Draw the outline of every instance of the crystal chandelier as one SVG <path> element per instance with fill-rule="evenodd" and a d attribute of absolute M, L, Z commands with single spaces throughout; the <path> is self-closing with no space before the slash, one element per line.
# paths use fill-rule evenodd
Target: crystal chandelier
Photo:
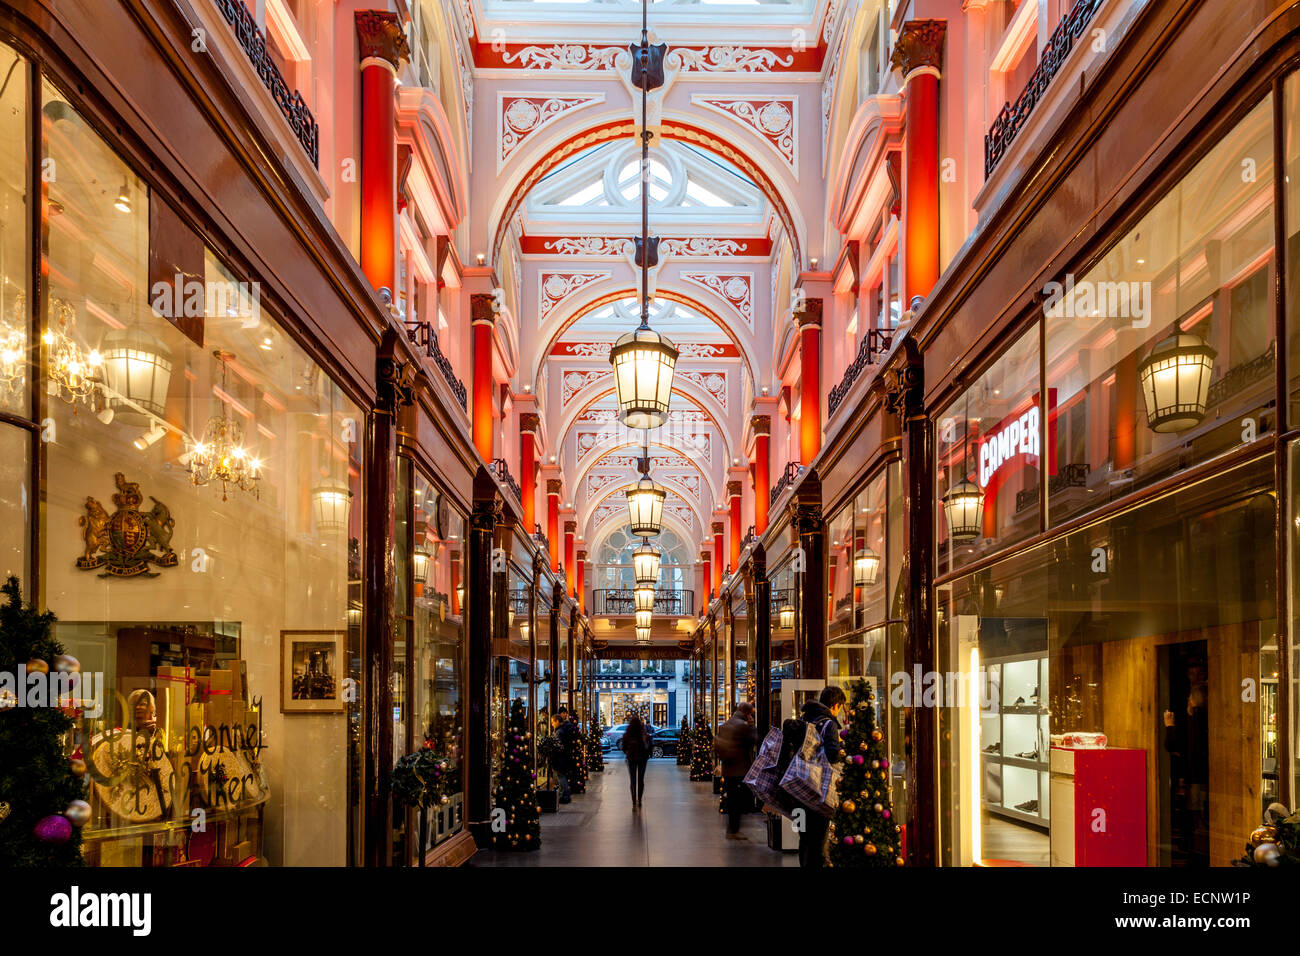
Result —
<path fill-rule="evenodd" d="M 65 300 L 51 299 L 51 309 L 54 319 L 42 337 L 47 353 L 47 372 L 52 392 L 67 404 L 90 401 L 99 382 L 102 359 L 97 350 L 84 351 L 71 335 L 75 320 L 75 308 Z"/>
<path fill-rule="evenodd" d="M 222 501 L 227 500 L 227 485 L 233 485 L 260 498 L 259 488 L 261 461 L 250 455 L 243 445 L 243 430 L 239 422 L 227 415 L 226 401 L 222 396 L 220 413 L 210 418 L 205 427 L 202 438 L 190 451 L 189 473 L 194 486 L 203 486 L 215 481 L 222 484 Z M 227 360 L 234 356 L 229 353 L 217 349 L 213 354 L 221 364 L 223 396 L 227 394 Z"/>
<path fill-rule="evenodd" d="M 0 320 L 0 396 L 16 395 L 21 392 L 26 379 L 26 361 L 27 343 L 25 297 L 21 292 L 15 298 L 13 310 L 14 324 Z"/>

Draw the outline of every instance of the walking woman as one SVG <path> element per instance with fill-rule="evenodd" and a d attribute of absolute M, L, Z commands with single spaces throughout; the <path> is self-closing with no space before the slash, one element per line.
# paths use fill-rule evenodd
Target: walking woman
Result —
<path fill-rule="evenodd" d="M 619 744 L 625 755 L 629 772 L 631 794 L 634 808 L 641 807 L 645 780 L 645 773 L 650 753 L 650 742 L 649 735 L 639 715 L 632 714 Z"/>

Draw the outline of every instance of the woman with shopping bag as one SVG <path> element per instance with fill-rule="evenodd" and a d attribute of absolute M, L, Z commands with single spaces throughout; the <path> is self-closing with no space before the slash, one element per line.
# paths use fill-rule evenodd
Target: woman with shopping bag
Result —
<path fill-rule="evenodd" d="M 803 826 L 799 839 L 799 861 L 801 867 L 817 868 L 825 865 L 825 842 L 831 814 L 839 800 L 835 788 L 836 767 L 843 759 L 839 719 L 845 709 L 846 695 L 840 687 L 831 685 L 823 689 L 818 700 L 805 703 L 802 716 L 807 728 L 808 745 L 794 754 L 781 785 L 795 800 L 803 811 Z"/>

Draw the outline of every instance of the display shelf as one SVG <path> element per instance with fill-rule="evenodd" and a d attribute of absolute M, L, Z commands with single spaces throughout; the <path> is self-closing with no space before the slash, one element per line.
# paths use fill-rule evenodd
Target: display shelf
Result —
<path fill-rule="evenodd" d="M 980 746 L 982 762 L 982 803 L 987 811 L 1017 822 L 1045 829 L 1049 819 L 1049 713 L 1046 708 L 1048 665 L 1046 655 L 1029 654 L 986 660 L 981 666 L 986 693 L 980 712 Z"/>

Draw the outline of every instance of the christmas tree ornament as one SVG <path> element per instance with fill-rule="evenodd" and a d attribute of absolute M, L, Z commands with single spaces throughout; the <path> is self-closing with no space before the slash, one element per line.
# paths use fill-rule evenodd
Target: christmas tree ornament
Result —
<path fill-rule="evenodd" d="M 1277 828 L 1268 824 L 1255 829 L 1250 836 L 1250 846 L 1257 847 L 1266 843 L 1277 843 Z"/>
<path fill-rule="evenodd" d="M 873 808 L 874 812 L 878 813 L 882 813 L 883 809 L 884 809 L 882 803 L 874 803 Z"/>
<path fill-rule="evenodd" d="M 26 663 L 26 671 L 30 674 L 32 673 L 49 674 L 49 666 L 47 662 L 38 658 L 33 658 Z"/>
<path fill-rule="evenodd" d="M 0 823 L 7 819 L 11 812 L 10 804 L 6 802 L 0 802 Z"/>
<path fill-rule="evenodd" d="M 81 666 L 77 658 L 66 654 L 55 657 L 54 664 L 55 670 L 60 673 L 80 673 Z"/>
<path fill-rule="evenodd" d="M 853 845 L 854 839 L 852 835 L 848 835 L 843 838 L 843 843 L 846 845 Z"/>
<path fill-rule="evenodd" d="M 855 812 L 856 808 L 854 801 L 850 800 L 844 800 L 842 804 L 845 810 L 845 812 L 851 814 Z"/>
<path fill-rule="evenodd" d="M 1273 867 L 1280 864 L 1281 855 L 1277 845 L 1273 843 L 1263 843 L 1255 847 L 1253 857 L 1254 861 L 1258 864 Z"/>
<path fill-rule="evenodd" d="M 0 690 L 0 712 L 6 711 L 17 707 L 18 701 L 17 695 L 14 692 L 6 689 Z"/>
<path fill-rule="evenodd" d="M 827 850 L 828 865 L 838 867 L 872 867 L 893 866 L 900 849 L 899 828 L 888 818 L 892 813 L 884 771 L 885 757 L 882 742 L 883 736 L 876 727 L 876 708 L 870 704 L 870 687 L 859 679 L 849 690 L 851 703 L 847 713 L 848 724 L 844 744 L 847 755 L 842 771 L 838 792 L 846 796 L 836 809 L 832 822 L 840 833 L 853 833 L 854 839 L 852 849 L 842 840 L 832 842 Z"/>
<path fill-rule="evenodd" d="M 878 769 L 880 765 L 880 760 L 872 760 L 871 765 L 872 769 Z"/>
<path fill-rule="evenodd" d="M 864 843 L 864 853 L 869 856 L 874 856 L 877 852 L 877 847 L 871 842 Z"/>
<path fill-rule="evenodd" d="M 881 731 L 877 730 L 873 730 L 871 733 L 871 739 L 875 742 L 879 742 L 883 739 L 883 735 Z"/>
<path fill-rule="evenodd" d="M 905 861 L 903 857 L 900 856 L 895 859 L 896 866 L 901 867 L 905 865 Z"/>
<path fill-rule="evenodd" d="M 91 814 L 91 807 L 89 803 L 83 800 L 73 800 L 64 812 L 64 815 L 74 827 L 82 827 L 90 820 Z"/>
<path fill-rule="evenodd" d="M 71 837 L 73 832 L 73 825 L 67 818 L 61 815 L 55 814 L 41 818 L 33 828 L 33 834 L 37 840 L 45 843 L 59 845 L 66 843 Z"/>

